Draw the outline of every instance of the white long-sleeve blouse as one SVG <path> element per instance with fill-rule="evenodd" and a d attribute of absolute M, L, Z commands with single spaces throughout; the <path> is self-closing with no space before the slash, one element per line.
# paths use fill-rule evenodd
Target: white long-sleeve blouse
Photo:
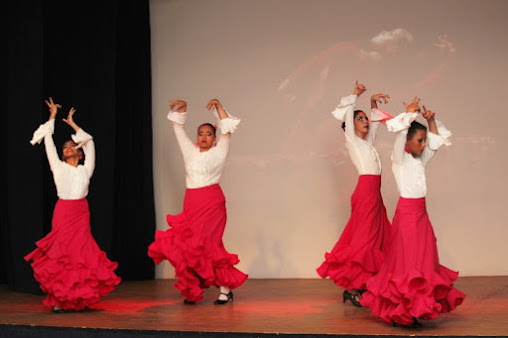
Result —
<path fill-rule="evenodd" d="M 427 192 L 425 172 L 425 167 L 433 157 L 436 151 L 444 144 L 448 146 L 452 144 L 448 139 L 452 133 L 445 128 L 441 122 L 436 120 L 439 135 L 429 132 L 427 134 L 426 145 L 421 155 L 414 157 L 409 153 L 405 151 L 408 129 L 417 116 L 417 113 L 403 113 L 388 121 L 387 122 L 387 130 L 397 133 L 393 151 L 391 156 L 392 162 L 392 168 L 399 192 L 400 196 L 406 198 L 418 198 L 425 197 Z"/>
<path fill-rule="evenodd" d="M 53 139 L 55 119 L 51 119 L 39 127 L 35 132 L 31 141 L 32 145 L 39 143 L 44 139 L 47 157 L 53 176 L 59 199 L 72 200 L 81 199 L 87 196 L 89 184 L 95 167 L 95 149 L 92 136 L 87 133 L 81 128 L 75 134 L 71 136 L 74 142 L 83 149 L 85 156 L 84 165 L 80 164 L 76 167 L 68 164 L 59 158 Z"/>
<path fill-rule="evenodd" d="M 175 134 L 183 156 L 185 165 L 186 181 L 186 187 L 190 189 L 200 188 L 219 183 L 224 168 L 230 145 L 231 134 L 235 132 L 240 120 L 228 114 L 228 118 L 219 120 L 218 126 L 221 132 L 221 135 L 216 145 L 209 150 L 201 153 L 199 148 L 187 135 L 183 127 L 187 118 L 187 113 L 169 112 L 167 117 L 172 123 Z"/>
<path fill-rule="evenodd" d="M 378 152 L 375 148 L 374 144 L 379 126 L 382 121 L 392 117 L 377 108 L 372 109 L 371 114 L 368 133 L 366 139 L 362 139 L 355 134 L 354 123 L 354 111 L 358 95 L 350 95 L 341 98 L 341 102 L 332 113 L 335 118 L 345 122 L 345 130 L 346 148 L 348 149 L 349 155 L 359 174 L 360 175 L 370 174 L 371 175 L 381 175 L 381 164 Z"/>

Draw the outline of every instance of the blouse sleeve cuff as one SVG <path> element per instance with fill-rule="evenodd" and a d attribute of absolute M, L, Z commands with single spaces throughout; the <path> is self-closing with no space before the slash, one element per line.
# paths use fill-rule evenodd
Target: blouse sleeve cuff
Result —
<path fill-rule="evenodd" d="M 386 112 L 381 110 L 377 108 L 373 108 L 371 111 L 370 121 L 373 122 L 384 122 L 393 118 L 393 117 Z"/>
<path fill-rule="evenodd" d="M 184 125 L 186 121 L 187 117 L 187 113 L 186 112 L 182 113 L 174 112 L 175 111 L 170 111 L 167 116 L 167 119 L 173 123 L 175 124 Z"/>
<path fill-rule="evenodd" d="M 228 114 L 228 118 L 222 119 L 220 120 L 218 124 L 222 134 L 226 134 L 229 133 L 233 134 L 236 131 L 237 127 L 241 120 Z"/>
<path fill-rule="evenodd" d="M 39 127 L 34 133 L 31 141 L 29 142 L 33 145 L 42 141 L 46 135 L 55 133 L 54 132 L 54 127 L 55 121 L 56 120 L 53 119 L 49 120 L 45 123 L 39 126 Z"/>
<path fill-rule="evenodd" d="M 241 121 L 239 118 L 235 117 L 227 112 L 226 110 L 227 115 L 228 113 L 228 118 L 222 119 L 221 120 L 219 116 L 218 113 L 214 108 L 213 114 L 218 120 L 218 126 L 221 130 L 221 134 L 225 134 L 229 133 L 233 134 L 236 130 L 238 125 Z"/>
<path fill-rule="evenodd" d="M 407 113 L 402 113 L 391 119 L 387 121 L 386 120 L 386 124 L 388 131 L 393 132 L 399 132 L 401 131 L 409 128 L 412 122 L 416 119 L 417 113 L 409 113 L 405 112 Z"/>
<path fill-rule="evenodd" d="M 344 120 L 344 116 L 346 112 L 346 108 L 347 106 L 356 104 L 356 103 L 358 96 L 356 95 L 351 95 L 343 97 L 342 96 L 340 103 L 332 113 L 333 116 L 338 120 L 342 121 Z"/>
<path fill-rule="evenodd" d="M 76 134 L 71 135 L 72 140 L 76 143 L 78 144 L 77 148 L 81 148 L 88 142 L 93 139 L 93 137 L 82 129 L 81 127 L 76 133 Z"/>
<path fill-rule="evenodd" d="M 448 139 L 450 138 L 452 134 L 440 121 L 436 120 L 436 124 L 438 131 L 439 135 L 434 134 L 430 132 L 428 133 L 427 138 L 428 147 L 432 150 L 436 150 L 440 148 L 443 144 L 447 146 L 451 146 L 451 141 Z"/>

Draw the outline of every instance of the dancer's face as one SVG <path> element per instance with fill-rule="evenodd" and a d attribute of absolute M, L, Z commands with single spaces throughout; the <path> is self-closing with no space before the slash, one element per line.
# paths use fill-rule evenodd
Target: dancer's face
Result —
<path fill-rule="evenodd" d="M 72 158 L 76 158 L 81 159 L 82 157 L 82 153 L 81 149 L 77 148 L 77 144 L 70 140 L 64 143 L 62 153 L 63 151 L 63 160 L 65 161 L 68 159 Z"/>
<path fill-rule="evenodd" d="M 198 129 L 197 142 L 201 152 L 208 151 L 213 145 L 216 139 L 213 128 L 207 125 L 203 125 Z"/>
<path fill-rule="evenodd" d="M 359 112 L 355 118 L 354 120 L 355 134 L 359 137 L 363 139 L 367 134 L 369 130 L 369 122 L 368 118 L 364 112 Z"/>
<path fill-rule="evenodd" d="M 406 141 L 406 147 L 413 156 L 417 156 L 421 155 L 425 147 L 426 143 L 426 136 L 427 132 L 426 130 L 418 129 L 411 139 Z"/>

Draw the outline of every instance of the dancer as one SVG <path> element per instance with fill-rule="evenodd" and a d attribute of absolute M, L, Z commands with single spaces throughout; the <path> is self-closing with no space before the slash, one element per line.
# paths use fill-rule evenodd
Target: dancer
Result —
<path fill-rule="evenodd" d="M 233 301 L 233 289 L 243 284 L 248 276 L 234 267 L 239 262 L 238 255 L 227 253 L 221 240 L 227 220 L 224 195 L 218 183 L 222 174 L 229 149 L 231 134 L 235 131 L 240 120 L 228 115 L 218 100 L 214 99 L 208 102 L 206 109 L 215 111 L 219 121 L 219 127 L 222 134 L 216 144 L 216 127 L 208 123 L 202 124 L 198 129 L 196 145 L 186 135 L 183 126 L 187 117 L 185 101 L 177 100 L 171 102 L 168 118 L 171 122 L 184 158 L 186 175 L 186 192 L 182 213 L 177 215 L 167 215 L 167 222 L 171 228 L 165 231 L 157 231 L 154 242 L 149 246 L 148 253 L 157 265 L 165 258 L 175 267 L 175 273 L 178 280 L 175 286 L 184 297 L 184 304 L 192 304 L 203 299 L 203 289 L 213 285 L 220 288 L 220 294 L 213 304 L 220 305 Z"/>
<path fill-rule="evenodd" d="M 52 138 L 57 110 L 62 106 L 54 103 L 51 97 L 46 102 L 50 112 L 49 120 L 36 130 L 31 141 L 32 146 L 44 140 L 47 156 L 59 197 L 53 213 L 51 232 L 36 243 L 37 248 L 25 257 L 25 261 L 32 261 L 31 265 L 34 271 L 34 276 L 41 288 L 48 295 L 42 303 L 53 308 L 53 312 L 62 312 L 66 310 L 82 310 L 99 301 L 101 297 L 110 293 L 120 282 L 120 278 L 113 272 L 117 266 L 117 262 L 111 262 L 97 245 L 90 232 L 90 215 L 87 198 L 89 182 L 94 170 L 95 162 L 95 152 L 93 138 L 77 125 L 73 118 L 76 110 L 71 108 L 66 119 L 62 119 L 77 133 L 70 140 L 64 143 L 62 161 L 58 157 L 57 151 Z M 78 164 L 84 153 L 85 157 L 84 164 Z"/>
<path fill-rule="evenodd" d="M 418 97 L 408 105 L 404 102 L 406 112 L 387 122 L 388 130 L 397 133 L 392 156 L 392 167 L 400 196 L 393 221 L 391 243 L 386 259 L 378 274 L 367 282 L 367 291 L 363 296 L 361 304 L 368 307 L 385 321 L 397 325 L 414 328 L 422 326 L 416 318 L 433 319 L 443 312 L 449 312 L 462 302 L 465 295 L 452 286 L 459 274 L 439 264 L 436 240 L 426 209 L 426 181 L 424 168 L 432 158 L 440 146 L 451 144 L 448 138 L 452 135 L 440 122 L 435 120 L 435 113 L 423 107 L 422 116 L 427 120 L 430 132 L 427 134 L 427 128 L 414 120 L 420 110 Z"/>
<path fill-rule="evenodd" d="M 379 109 L 377 103 L 387 103 L 388 95 L 380 93 L 371 96 L 371 106 L 372 110 L 370 123 L 365 113 L 360 110 L 354 110 L 357 99 L 366 89 L 364 85 L 356 82 L 353 95 L 343 97 L 339 106 L 331 113 L 339 120 L 344 120 L 343 125 L 345 129 L 346 146 L 352 161 L 356 167 L 360 176 L 355 190 L 351 198 L 351 216 L 339 240 L 331 252 L 325 254 L 325 260 L 317 270 L 318 274 L 323 278 L 330 277 L 335 284 L 346 289 L 343 294 L 343 302 L 349 299 L 355 306 L 362 306 L 359 302 L 361 295 L 366 288 L 365 284 L 368 279 L 377 273 L 383 261 L 383 251 L 386 245 L 386 236 L 390 227 L 380 191 L 381 183 L 381 163 L 377 152 L 373 145 L 380 122 L 392 117 Z"/>

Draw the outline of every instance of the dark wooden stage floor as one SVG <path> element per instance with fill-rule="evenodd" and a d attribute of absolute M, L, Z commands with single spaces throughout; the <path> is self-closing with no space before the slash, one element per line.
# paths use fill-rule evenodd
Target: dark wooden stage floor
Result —
<path fill-rule="evenodd" d="M 342 291 L 329 280 L 311 279 L 249 280 L 240 288 L 236 290 L 234 303 L 221 306 L 211 304 L 218 294 L 216 288 L 205 290 L 205 300 L 197 305 L 184 305 L 180 296 L 172 286 L 175 280 L 163 280 L 132 282 L 122 282 L 117 289 L 87 312 L 55 314 L 41 304 L 43 297 L 9 291 L 5 285 L 0 285 L 0 324 L 121 329 L 176 331 L 308 334 L 399 335 L 464 336 L 508 336 L 508 277 L 461 277 L 455 286 L 467 295 L 463 304 L 450 314 L 444 314 L 434 321 L 422 321 L 425 327 L 415 330 L 392 327 L 371 314 L 368 309 L 355 307 L 350 304 L 342 304 L 340 295 Z"/>

